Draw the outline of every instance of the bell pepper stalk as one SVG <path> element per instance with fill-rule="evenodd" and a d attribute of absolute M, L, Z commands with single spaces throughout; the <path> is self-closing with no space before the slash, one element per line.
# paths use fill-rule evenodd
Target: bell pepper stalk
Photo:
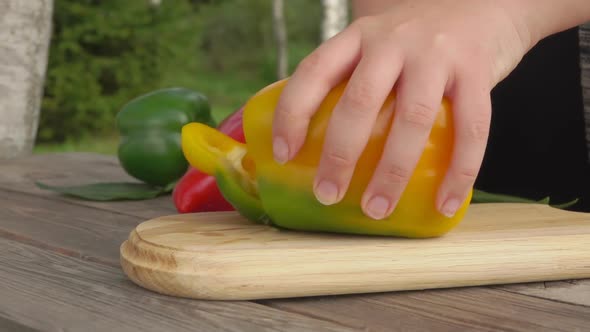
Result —
<path fill-rule="evenodd" d="M 123 106 L 116 116 L 116 124 L 120 134 L 120 142 L 117 154 L 121 166 L 127 174 L 141 182 L 103 182 L 69 186 L 54 186 L 36 181 L 37 186 L 42 189 L 51 190 L 66 195 L 82 199 L 98 201 L 133 200 L 149 199 L 172 192 L 176 183 L 185 173 L 189 166 L 183 154 L 181 146 L 181 129 L 183 125 L 193 122 L 201 122 L 211 126 L 215 126 L 207 98 L 200 92 L 184 88 L 166 88 L 148 93 L 135 98 Z"/>
<path fill-rule="evenodd" d="M 189 170 L 177 183 L 173 191 L 173 201 L 178 212 L 184 213 L 223 211 L 234 211 L 233 207 L 223 196 L 220 191 L 215 177 L 189 166 Z M 245 142 L 242 124 L 243 107 L 231 114 L 222 121 L 217 128 L 221 132 L 226 134 L 239 142 Z"/>
<path fill-rule="evenodd" d="M 395 210 L 388 218 L 377 221 L 366 216 L 361 210 L 360 203 L 362 194 L 378 161 L 393 119 L 394 92 L 390 94 L 379 113 L 376 125 L 360 158 L 346 195 L 341 202 L 326 207 L 317 201 L 312 190 L 313 179 L 320 157 L 325 133 L 332 110 L 346 87 L 347 81 L 342 82 L 327 95 L 310 122 L 307 136 L 303 145 L 296 157 L 283 166 L 275 162 L 272 153 L 272 123 L 275 107 L 288 78 L 265 87 L 249 99 L 244 108 L 243 123 L 246 144 L 238 142 L 204 123 L 189 123 L 182 128 L 182 147 L 186 158 L 193 167 L 216 177 L 222 194 L 234 206 L 237 211 L 252 221 L 268 223 L 278 227 L 293 230 L 423 238 L 441 236 L 459 224 L 466 212 L 472 195 L 471 191 L 454 216 L 449 218 L 439 213 L 435 206 L 435 196 L 449 163 L 453 144 L 453 125 L 450 102 L 443 100 L 422 156 Z"/>

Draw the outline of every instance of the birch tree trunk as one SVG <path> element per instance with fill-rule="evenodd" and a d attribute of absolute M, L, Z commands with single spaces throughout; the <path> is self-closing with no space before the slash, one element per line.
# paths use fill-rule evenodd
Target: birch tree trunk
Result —
<path fill-rule="evenodd" d="M 322 0 L 323 10 L 322 33 L 322 41 L 326 41 L 341 31 L 347 26 L 348 22 L 348 0 Z"/>
<path fill-rule="evenodd" d="M 53 0 L 0 0 L 0 159 L 13 158 L 31 153 L 35 141 L 38 123 L 40 105 L 43 89 L 51 31 L 51 21 L 53 10 Z"/>
<path fill-rule="evenodd" d="M 286 78 L 288 74 L 288 61 L 287 42 L 287 38 L 286 25 L 284 17 L 284 0 L 273 0 L 273 27 L 277 49 L 277 75 L 278 79 Z"/>

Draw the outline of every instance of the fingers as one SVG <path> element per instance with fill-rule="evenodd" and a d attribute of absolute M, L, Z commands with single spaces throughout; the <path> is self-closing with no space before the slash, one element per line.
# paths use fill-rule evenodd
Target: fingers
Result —
<path fill-rule="evenodd" d="M 366 189 L 361 202 L 364 213 L 368 216 L 375 219 L 382 219 L 392 213 L 416 166 L 421 156 L 432 126 L 436 118 L 448 79 L 448 69 L 433 60 L 415 61 L 405 66 L 398 85 L 393 124 L 384 147 L 384 151 L 371 180 Z"/>
<path fill-rule="evenodd" d="M 379 52 L 366 52 L 351 77 L 343 94 L 334 109 L 327 130 L 321 157 L 314 185 L 314 192 L 318 200 L 323 204 L 328 205 L 336 203 L 342 199 L 350 183 L 356 163 L 367 143 L 379 112 L 397 79 L 402 65 L 402 59 L 391 52 L 383 51 Z"/>
<path fill-rule="evenodd" d="M 362 209 L 367 216 L 381 220 L 391 214 L 405 189 L 421 156 L 440 107 L 443 96 L 448 87 L 453 106 L 455 137 L 451 162 L 437 196 L 436 208 L 446 216 L 453 216 L 464 200 L 474 183 L 483 159 L 489 130 L 491 111 L 489 84 L 483 75 L 454 70 L 450 67 L 453 61 L 414 50 L 418 57 L 410 58 L 403 56 L 404 49 L 392 49 L 391 44 L 378 43 L 361 46 L 361 31 L 356 25 L 352 25 L 322 45 L 301 62 L 280 96 L 273 122 L 273 154 L 277 162 L 284 163 L 293 158 L 304 143 L 310 120 L 328 93 L 344 79 L 350 77 L 346 89 L 333 111 L 327 130 L 313 189 L 318 201 L 326 205 L 335 204 L 343 198 L 348 188 L 358 160 L 368 141 L 378 114 L 404 66 L 398 87 L 394 120 L 380 160 L 361 200 Z M 469 66 L 461 62 L 461 67 Z"/>
<path fill-rule="evenodd" d="M 293 157 L 304 143 L 310 119 L 330 90 L 344 79 L 349 76 L 360 57 L 360 31 L 354 27 L 350 27 L 324 43 L 300 63 L 285 87 L 278 102 L 273 121 L 273 152 L 275 160 L 280 163 L 285 163 Z"/>
<path fill-rule="evenodd" d="M 470 189 L 475 183 L 486 149 L 491 119 L 491 107 L 490 92 L 488 81 L 480 78 L 475 73 L 466 77 L 458 77 L 457 84 L 453 91 L 453 114 L 455 130 L 455 139 L 451 161 L 447 173 L 439 190 L 437 201 L 438 211 L 448 217 L 452 217 L 468 195 Z"/>

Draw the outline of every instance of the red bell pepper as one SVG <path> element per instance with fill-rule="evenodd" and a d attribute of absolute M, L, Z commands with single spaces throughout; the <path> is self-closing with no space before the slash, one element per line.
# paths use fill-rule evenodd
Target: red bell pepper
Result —
<path fill-rule="evenodd" d="M 173 191 L 173 200 L 178 213 L 206 212 L 211 211 L 231 211 L 235 209 L 232 206 L 222 195 L 217 185 L 215 177 L 207 174 L 190 166 L 189 169 L 178 182 Z M 242 124 L 243 108 L 241 108 L 230 115 L 219 124 L 218 130 L 226 134 L 239 142 L 245 143 L 245 139 Z"/>

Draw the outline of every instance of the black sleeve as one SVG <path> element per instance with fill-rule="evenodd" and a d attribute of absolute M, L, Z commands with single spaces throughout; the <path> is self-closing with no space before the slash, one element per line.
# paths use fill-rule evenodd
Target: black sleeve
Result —
<path fill-rule="evenodd" d="M 491 132 L 483 164 L 476 185 L 479 189 L 539 199 L 550 195 L 555 203 L 568 201 L 579 196 L 581 202 L 574 208 L 578 210 L 590 210 L 590 174 L 588 166 L 580 69 L 580 53 L 578 29 L 571 29 L 545 39 L 527 54 L 516 69 L 492 91 L 492 119 Z"/>

